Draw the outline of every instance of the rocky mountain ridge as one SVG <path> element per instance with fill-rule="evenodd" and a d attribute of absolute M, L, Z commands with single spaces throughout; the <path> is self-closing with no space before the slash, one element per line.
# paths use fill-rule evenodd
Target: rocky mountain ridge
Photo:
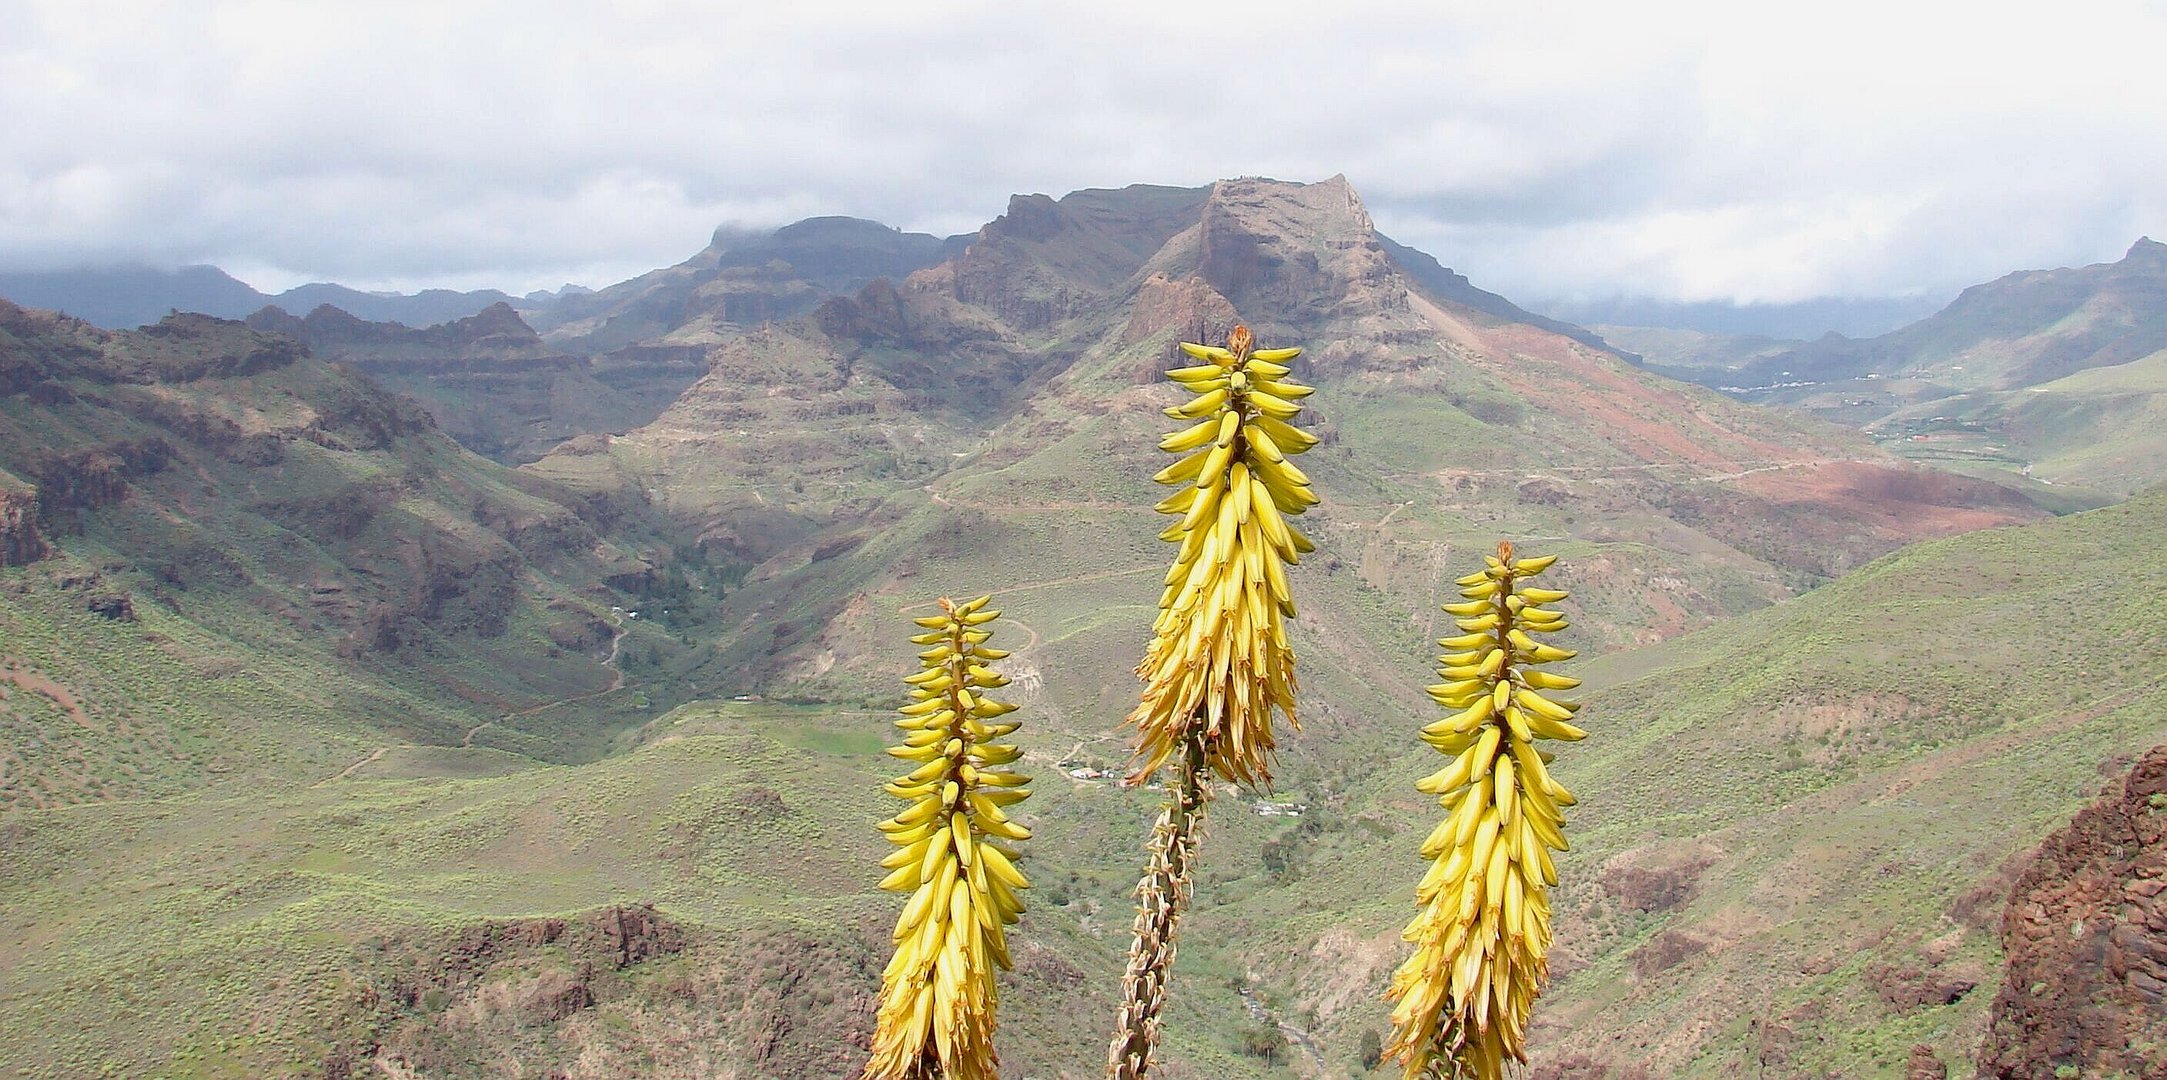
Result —
<path fill-rule="evenodd" d="M 273 305 L 248 318 L 249 326 L 295 338 L 321 359 L 350 366 L 387 387 L 418 400 L 444 431 L 469 449 L 507 465 L 532 460 L 575 436 L 633 429 L 652 420 L 707 369 L 707 346 L 635 343 L 596 355 L 566 353 L 545 343 L 510 304 L 498 303 L 470 317 L 417 330 L 395 323 L 366 322 L 328 304 L 298 318 Z"/>
<path fill-rule="evenodd" d="M 435 288 L 412 294 L 372 293 L 328 283 L 304 284 L 277 294 L 262 293 L 213 266 L 191 266 L 172 270 L 141 267 L 98 268 L 62 271 L 0 273 L 0 296 L 25 308 L 59 310 L 105 329 L 126 329 L 154 323 L 169 312 L 180 311 L 238 320 L 268 304 L 303 311 L 328 303 L 367 319 L 425 326 L 461 318 L 515 298 L 493 289 L 465 292 Z"/>
<path fill-rule="evenodd" d="M 924 528 L 963 505 L 1003 516 L 1003 500 L 1026 506 L 1150 503 L 1135 479 L 1150 475 L 1157 373 L 1172 364 L 1172 344 L 1247 320 L 1265 341 L 1309 342 L 1299 374 L 1322 387 L 1311 412 L 1325 437 L 1326 515 L 1386 514 L 1334 506 L 1441 501 L 1460 527 L 1573 535 L 1568 515 L 1605 521 L 1579 540 L 1618 552 L 1620 573 L 1681 573 L 1680 556 L 1650 553 L 1701 551 L 1686 579 L 1730 578 L 1729 597 L 1703 610 L 1739 610 L 1840 570 L 1916 537 L 2040 515 L 2021 495 L 1989 483 L 1911 469 L 1836 428 L 1791 420 L 1644 374 L 1627 360 L 1475 295 L 1439 266 L 1403 268 L 1344 177 L 1310 185 L 1237 179 L 1202 190 L 1149 187 L 1018 198 L 947 261 L 721 344 L 708 374 L 644 429 L 566 445 L 531 468 L 584 491 L 646 492 L 685 529 L 731 559 L 757 565 L 794 551 L 844 550 L 902 518 L 924 513 Z M 787 617 L 791 641 L 760 643 L 769 660 L 834 651 L 833 605 Z M 767 582 L 803 603 L 815 590 L 792 590 L 788 559 L 754 575 L 745 603 L 782 602 Z M 1415 559 L 1442 535 L 1433 519 L 1372 558 Z M 818 559 L 820 575 L 870 573 L 869 589 L 894 568 Z M 1060 464 L 1051 447 L 1092 446 L 1100 462 Z"/>

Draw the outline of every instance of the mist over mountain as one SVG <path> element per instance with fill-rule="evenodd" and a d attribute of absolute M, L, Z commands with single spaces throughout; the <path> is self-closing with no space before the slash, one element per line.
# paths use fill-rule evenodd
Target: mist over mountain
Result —
<path fill-rule="evenodd" d="M 20 306 L 59 311 L 107 329 L 122 329 L 153 323 L 173 310 L 196 312 L 235 319 L 263 305 L 266 298 L 251 287 L 208 265 L 166 270 L 143 267 L 43 272 L 0 272 L 0 295 Z"/>
<path fill-rule="evenodd" d="M 1558 318 L 1582 325 L 1610 325 L 1692 331 L 1708 334 L 1808 341 L 1832 334 L 1855 338 L 1885 333 L 1933 313 L 1943 302 L 1932 297 L 1826 298 L 1786 303 L 1681 302 L 1623 296 L 1606 300 L 1554 300 L 1531 305 Z"/>

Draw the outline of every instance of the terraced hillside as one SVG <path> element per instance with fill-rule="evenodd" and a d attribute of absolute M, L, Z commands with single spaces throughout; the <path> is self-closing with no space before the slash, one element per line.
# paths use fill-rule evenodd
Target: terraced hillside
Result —
<path fill-rule="evenodd" d="M 251 327 L 296 338 L 320 360 L 348 365 L 388 389 L 417 399 L 444 432 L 469 449 L 506 465 L 530 461 L 578 435 L 630 430 L 651 421 L 706 370 L 708 349 L 697 345 L 632 345 L 593 356 L 569 354 L 546 345 L 511 306 L 501 303 L 469 317 L 417 330 L 397 323 L 366 322 L 327 304 L 300 318 L 273 306 L 249 316 Z"/>

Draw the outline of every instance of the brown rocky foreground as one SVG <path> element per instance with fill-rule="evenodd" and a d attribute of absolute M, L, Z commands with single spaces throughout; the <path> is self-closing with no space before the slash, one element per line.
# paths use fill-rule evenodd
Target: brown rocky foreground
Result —
<path fill-rule="evenodd" d="M 2009 968 L 1978 1057 L 1978 1077 L 2122 1077 L 2167 1080 L 2167 744 L 2148 752 L 2121 783 L 2046 840 L 2010 895 L 2001 934 Z"/>

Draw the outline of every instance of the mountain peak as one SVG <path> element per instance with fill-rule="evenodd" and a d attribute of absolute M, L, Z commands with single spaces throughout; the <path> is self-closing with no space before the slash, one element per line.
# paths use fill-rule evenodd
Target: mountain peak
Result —
<path fill-rule="evenodd" d="M 1355 189 L 1342 173 L 1321 181 L 1304 183 L 1261 177 L 1246 177 L 1217 181 L 1211 189 L 1207 207 L 1241 207 L 1265 209 L 1284 215 L 1289 223 L 1296 221 L 1322 235 L 1367 238 L 1375 226 Z"/>
<path fill-rule="evenodd" d="M 531 339 L 538 345 L 540 339 L 509 303 L 500 301 L 471 316 L 450 324 L 464 337 L 477 338 L 490 335 L 508 335 L 522 339 Z"/>
<path fill-rule="evenodd" d="M 2167 267 L 2167 244 L 2152 240 L 2149 236 L 2140 236 L 2126 253 L 2123 262 L 2136 262 Z"/>
<path fill-rule="evenodd" d="M 1378 240 L 1369 214 L 1345 177 L 1306 184 L 1259 178 L 1226 179 L 1213 185 L 1203 212 L 1197 249 L 1196 274 L 1266 332 L 1292 333 L 1302 326 L 1311 329 L 1335 315 L 1406 307 L 1405 286 Z"/>
<path fill-rule="evenodd" d="M 1028 241 L 1047 240 L 1062 230 L 1064 224 L 1057 201 L 1042 193 L 1012 195 L 1005 213 L 982 228 L 987 235 L 997 234 Z"/>

